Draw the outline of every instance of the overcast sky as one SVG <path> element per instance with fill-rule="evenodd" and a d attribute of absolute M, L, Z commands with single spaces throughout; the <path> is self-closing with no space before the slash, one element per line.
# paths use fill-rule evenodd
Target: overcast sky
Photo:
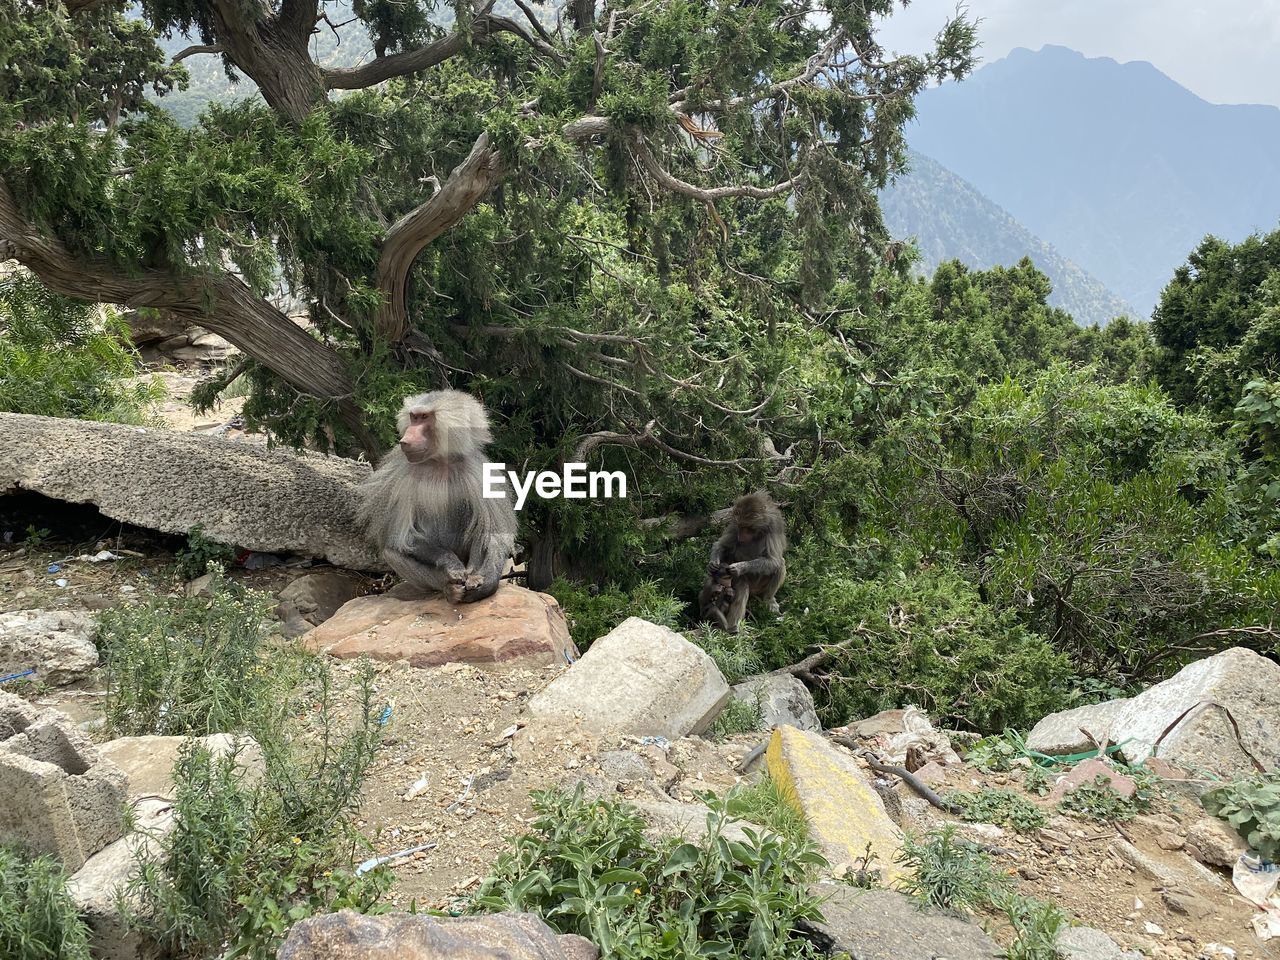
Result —
<path fill-rule="evenodd" d="M 970 14 L 982 19 L 979 29 L 983 62 L 999 59 L 1018 46 L 1037 49 L 1046 44 L 1064 45 L 1090 56 L 1107 56 L 1120 61 L 1145 60 L 1206 100 L 1217 103 L 1266 103 L 1280 106 L 1280 0 L 968 0 Z M 883 27 L 883 45 L 898 52 L 922 52 L 956 6 L 956 0 L 914 0 L 907 9 L 898 11 Z"/>

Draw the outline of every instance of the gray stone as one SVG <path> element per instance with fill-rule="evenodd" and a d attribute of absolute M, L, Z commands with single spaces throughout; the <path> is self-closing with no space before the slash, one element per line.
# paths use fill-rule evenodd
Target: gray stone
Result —
<path fill-rule="evenodd" d="M 0 614 L 0 675 L 36 668 L 35 679 L 54 686 L 66 685 L 83 678 L 98 667 L 99 657 L 93 639 L 96 630 L 94 617 L 89 612 L 61 610 L 25 610 Z"/>
<path fill-rule="evenodd" d="M 1060 960 L 1144 960 L 1141 952 L 1124 950 L 1102 931 L 1088 927 L 1066 927 L 1060 931 L 1056 943 L 1056 948 Z"/>
<path fill-rule="evenodd" d="M 654 771 L 646 759 L 633 751 L 620 750 L 618 751 L 606 751 L 600 755 L 599 760 L 602 775 L 611 781 L 618 783 L 638 781 L 651 781 L 655 779 Z"/>
<path fill-rule="evenodd" d="M 278 954 L 278 960 L 456 960 L 591 960 L 594 951 L 577 936 L 560 936 L 533 914 L 504 913 L 486 916 L 443 918 L 399 913 L 368 917 L 346 909 L 336 913 L 305 919 L 294 925 Z"/>
<path fill-rule="evenodd" d="M 1240 856 L 1248 851 L 1248 845 L 1229 825 L 1215 818 L 1207 817 L 1196 821 L 1187 829 L 1185 849 L 1202 864 L 1230 869 L 1234 867 Z"/>
<path fill-rule="evenodd" d="M 706 731 L 730 697 L 729 686 L 711 658 L 702 650 L 670 629 L 632 616 L 592 645 L 580 659 L 530 700 L 527 708 L 534 718 L 556 725 L 578 725 L 597 734 L 619 736 L 663 736 L 670 740 Z"/>
<path fill-rule="evenodd" d="M 762 715 L 762 724 L 767 730 L 777 726 L 786 725 L 809 731 L 819 731 L 821 727 L 811 693 L 799 679 L 789 673 L 752 676 L 733 686 L 732 695 L 736 699 L 759 705 Z"/>
<path fill-rule="evenodd" d="M 360 569 L 380 570 L 384 566 L 364 537 L 356 518 L 357 484 L 370 473 L 368 464 L 314 454 L 303 455 L 189 433 L 6 413 L 0 415 L 0 494 L 24 489 L 67 502 L 95 504 L 108 517 L 167 533 L 184 534 L 200 524 L 209 539 L 267 553 L 289 552 L 325 558 L 336 565 Z"/>
<path fill-rule="evenodd" d="M 173 797 L 174 791 L 171 775 L 182 745 L 191 738 L 180 736 L 137 736 L 118 738 L 101 744 L 98 748 L 101 755 L 124 771 L 128 778 L 128 795 L 133 798 L 146 796 Z M 258 743 L 250 737 L 219 733 L 196 739 L 216 758 L 235 751 L 237 759 L 237 765 L 251 776 L 260 775 L 263 763 L 261 749 Z"/>
<path fill-rule="evenodd" d="M 802 921 L 802 926 L 814 942 L 830 956 L 845 951 L 852 960 L 993 960 L 1003 956 L 1001 948 L 975 924 L 933 911 L 923 910 L 903 894 L 887 890 L 861 890 L 842 884 L 824 884 L 815 889 L 828 898 L 821 908 L 825 918 L 822 922 Z"/>
<path fill-rule="evenodd" d="M 0 690 L 0 743 L 26 730 L 36 718 L 38 714 L 38 710 L 22 697 Z"/>
<path fill-rule="evenodd" d="M 88 858 L 123 835 L 126 774 L 99 754 L 89 739 L 66 715 L 50 709 L 39 714 L 24 730 L 0 744 L 0 842 L 20 847 L 34 855 L 50 854 L 58 858 L 70 872 L 80 869 Z"/>
<path fill-rule="evenodd" d="M 295 620 L 301 621 L 310 626 L 317 626 L 333 617 L 343 605 L 362 594 L 362 583 L 358 578 L 344 571 L 330 569 L 307 573 L 292 582 L 281 591 L 278 597 L 277 615 L 281 621 L 287 624 Z"/>
<path fill-rule="evenodd" d="M 1056 713 L 1041 720 L 1026 739 L 1028 748 L 1049 754 L 1073 753 L 1093 748 L 1090 737 L 1120 745 L 1124 758 L 1133 764 L 1155 754 L 1199 777 L 1229 778 L 1254 770 L 1253 757 L 1267 770 L 1280 766 L 1280 665 L 1247 649 L 1234 648 L 1188 665 L 1171 678 L 1131 698 Z M 1172 725 L 1172 730 L 1156 745 L 1163 732 Z"/>
<path fill-rule="evenodd" d="M 134 808 L 135 831 L 117 840 L 90 858 L 68 881 L 68 891 L 80 914 L 90 927 L 92 953 L 96 960 L 147 960 L 158 952 L 135 930 L 130 930 L 117 909 L 117 903 L 125 893 L 136 862 L 141 857 L 151 858 L 157 855 L 160 841 L 173 827 L 172 806 L 166 800 L 148 799 L 137 803 Z M 134 900 L 129 905 L 136 910 L 142 905 Z"/>

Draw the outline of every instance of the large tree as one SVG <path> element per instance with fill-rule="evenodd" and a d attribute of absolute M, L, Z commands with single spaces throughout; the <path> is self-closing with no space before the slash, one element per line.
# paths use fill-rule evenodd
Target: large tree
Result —
<path fill-rule="evenodd" d="M 793 464 L 797 442 L 814 435 L 814 392 L 837 391 L 853 354 L 824 331 L 853 306 L 824 310 L 824 298 L 839 278 L 868 293 L 872 274 L 892 252 L 874 193 L 899 166 L 914 96 L 929 82 L 965 75 L 973 63 L 974 28 L 961 17 L 942 25 L 935 47 L 922 55 L 890 56 L 876 41 L 877 27 L 901 0 L 630 0 L 531 6 L 525 1 L 357 0 L 349 7 L 312 0 L 143 0 L 139 22 L 123 0 L 0 0 L 0 258 L 14 257 L 60 294 L 169 312 L 220 333 L 248 355 L 255 392 L 247 409 L 293 443 L 333 437 L 340 448 L 379 449 L 398 394 L 446 382 L 479 392 L 502 416 L 501 455 L 536 467 L 572 457 L 625 457 L 631 470 L 732 466 L 734 475 L 691 497 L 712 503 Z M 184 67 L 161 56 L 159 35 L 192 40 L 174 59 L 220 56 L 228 72 L 250 78 L 261 97 L 212 107 L 186 129 L 145 98 L 184 83 Z M 346 15 L 367 27 L 372 53 L 352 66 L 322 66 L 315 37 Z M 862 402 L 832 395 L 828 405 L 843 412 Z M 660 502 L 645 505 L 658 512 L 705 505 Z"/>

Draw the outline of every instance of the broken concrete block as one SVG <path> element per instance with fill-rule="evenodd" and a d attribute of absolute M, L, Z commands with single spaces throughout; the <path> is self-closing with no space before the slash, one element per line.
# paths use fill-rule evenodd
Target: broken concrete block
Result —
<path fill-rule="evenodd" d="M 805 685 L 793 675 L 782 673 L 749 677 L 732 687 L 732 698 L 759 705 L 762 716 L 762 726 L 766 729 L 785 725 L 804 730 L 820 730 L 821 726 L 811 694 Z"/>
<path fill-rule="evenodd" d="M 862 860 L 869 845 L 882 879 L 886 884 L 902 875 L 902 869 L 894 860 L 900 845 L 900 833 L 885 809 L 883 800 L 853 758 L 828 742 L 822 735 L 783 726 L 775 730 L 766 753 L 769 772 L 784 794 L 809 822 L 811 834 L 837 875 Z"/>
<path fill-rule="evenodd" d="M 976 924 L 929 909 L 923 909 L 903 894 L 888 890 L 860 890 L 837 884 L 820 884 L 814 889 L 826 897 L 821 909 L 823 921 L 802 921 L 802 926 L 825 954 L 833 956 L 843 953 L 856 960 L 994 960 L 1005 955 L 999 946 Z"/>
<path fill-rule="evenodd" d="M 1255 770 L 1254 760 L 1267 770 L 1280 766 L 1280 665 L 1245 648 L 1233 648 L 1186 666 L 1171 678 L 1131 698 L 1064 711 L 1040 720 L 1025 741 L 1030 749 L 1053 755 L 1082 752 L 1104 740 L 1118 745 L 1125 759 L 1134 764 L 1155 754 L 1200 778 L 1215 777 L 1228 780 Z"/>
<path fill-rule="evenodd" d="M 100 754 L 123 770 L 128 778 L 128 793 L 130 797 L 150 796 L 173 797 L 174 791 L 171 775 L 182 745 L 191 738 L 179 736 L 138 736 L 120 738 L 103 743 L 98 748 Z M 196 739 L 206 747 L 214 758 L 236 751 L 237 765 L 254 775 L 260 773 L 263 764 L 261 748 L 252 737 L 220 733 Z"/>
<path fill-rule="evenodd" d="M 580 659 L 530 700 L 527 707 L 534 718 L 559 725 L 578 725 L 597 734 L 620 736 L 662 736 L 672 740 L 706 731 L 730 697 L 730 688 L 709 655 L 676 632 L 632 616 L 592 645 Z"/>
<path fill-rule="evenodd" d="M 122 836 L 127 782 L 124 772 L 100 756 L 86 735 L 65 715 L 53 710 L 40 714 L 24 731 L 0 743 L 0 834 L 0 842 L 20 847 L 34 855 L 49 854 L 58 858 L 69 872 L 77 871 L 89 857 Z"/>
<path fill-rule="evenodd" d="M 38 715 L 38 710 L 23 698 L 0 690 L 0 743 L 26 730 Z"/>

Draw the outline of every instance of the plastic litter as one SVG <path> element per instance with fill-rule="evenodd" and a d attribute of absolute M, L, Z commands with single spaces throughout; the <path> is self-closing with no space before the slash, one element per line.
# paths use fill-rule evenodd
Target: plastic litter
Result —
<path fill-rule="evenodd" d="M 1254 931 L 1260 940 L 1265 941 L 1280 937 L 1280 863 L 1273 863 L 1265 860 L 1255 853 L 1251 852 L 1241 856 L 1233 868 L 1232 881 L 1237 891 L 1246 899 L 1260 908 L 1262 912 L 1253 917 L 1252 924 Z"/>
<path fill-rule="evenodd" d="M 386 863 L 417 852 L 433 849 L 438 846 L 437 842 L 428 843 L 404 849 L 388 855 L 367 859 L 357 866 L 355 875 L 360 876 Z"/>
<path fill-rule="evenodd" d="M 68 580 L 64 578 L 59 578 L 54 581 L 56 586 L 61 588 L 65 588 L 68 584 Z"/>
<path fill-rule="evenodd" d="M 48 573 L 53 574 L 60 572 L 62 568 L 59 563 L 51 563 L 48 567 Z"/>
<path fill-rule="evenodd" d="M 377 722 L 379 726 L 385 726 L 389 721 L 392 715 L 393 709 L 392 705 L 387 705 L 381 712 L 378 718 Z"/>
<path fill-rule="evenodd" d="M 0 683 L 2 683 L 28 676 L 36 673 L 36 668 L 31 668 L 26 670 L 8 675 L 0 678 Z"/>
<path fill-rule="evenodd" d="M 425 775 L 415 781 L 402 796 L 402 800 L 409 801 L 425 793 L 429 785 L 429 777 Z"/>

